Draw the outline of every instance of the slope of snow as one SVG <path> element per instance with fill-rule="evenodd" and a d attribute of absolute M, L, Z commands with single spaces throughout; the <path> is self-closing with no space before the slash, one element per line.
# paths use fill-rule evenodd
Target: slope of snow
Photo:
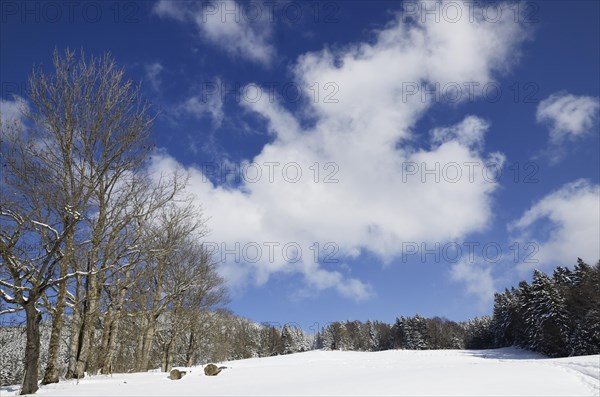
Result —
<path fill-rule="evenodd" d="M 600 391 L 600 359 L 599 355 L 556 359 L 549 359 L 533 353 L 511 348 L 490 350 L 387 351 L 379 352 L 335 352 L 314 351 L 283 356 L 242 360 L 223 363 L 228 368 L 215 377 L 205 377 L 201 366 L 188 368 L 188 373 L 182 380 L 170 381 L 165 373 L 156 372 L 89 377 L 78 382 L 68 381 L 42 387 L 36 394 L 46 396 L 173 396 L 256 395 L 370 395 L 374 396 L 397 395 L 437 395 L 486 396 L 490 395 L 541 396 L 575 396 L 579 395 L 598 396 Z M 16 395 L 18 387 L 5 387 L 0 390 L 0 396 Z"/>

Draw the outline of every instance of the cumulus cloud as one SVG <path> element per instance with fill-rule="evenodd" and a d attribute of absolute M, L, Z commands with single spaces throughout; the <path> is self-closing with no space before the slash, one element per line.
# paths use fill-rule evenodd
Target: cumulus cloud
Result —
<path fill-rule="evenodd" d="M 153 62 L 155 63 L 148 64 L 144 66 L 145 72 L 146 72 L 146 76 L 152 88 L 157 91 L 159 90 L 161 83 L 160 73 L 163 71 L 164 67 L 158 62 Z"/>
<path fill-rule="evenodd" d="M 573 139 L 591 134 L 594 125 L 598 119 L 598 114 L 600 107 L 600 102 L 598 98 L 586 96 L 577 96 L 563 92 L 553 94 L 538 104 L 536 116 L 538 122 L 548 123 L 550 127 L 550 143 L 559 144 L 567 139 Z"/>
<path fill-rule="evenodd" d="M 471 261 L 464 258 L 452 266 L 450 273 L 453 281 L 464 283 L 466 293 L 475 296 L 479 301 L 480 310 L 486 309 L 492 300 L 495 290 L 494 281 L 491 272 L 491 265 L 482 260 L 478 261 Z"/>
<path fill-rule="evenodd" d="M 600 185 L 594 185 L 587 181 L 582 179 L 565 185 L 556 191 L 551 193 L 535 203 L 518 219 L 509 224 L 509 229 L 518 235 L 517 241 L 525 242 L 532 241 L 539 250 L 531 255 L 530 259 L 539 263 L 525 263 L 521 265 L 521 270 L 525 272 L 534 267 L 562 265 L 572 265 L 578 256 L 590 263 L 594 263 L 600 259 L 600 196 Z"/>
<path fill-rule="evenodd" d="M 260 100 L 241 102 L 245 109 L 262 117 L 273 140 L 264 146 L 259 154 L 241 166 L 241 174 L 247 177 L 238 187 L 215 182 L 214 168 L 191 167 L 190 190 L 199 197 L 210 220 L 212 242 L 225 242 L 230 251 L 239 242 L 242 256 L 239 260 L 229 253 L 222 270 L 232 283 L 242 283 L 251 278 L 259 285 L 266 282 L 273 273 L 300 274 L 308 286 L 317 291 L 332 288 L 343 296 L 359 300 L 375 294 L 369 283 L 323 261 L 326 251 L 314 258 L 314 243 L 323 248 L 327 242 L 335 243 L 337 260 L 342 261 L 368 251 L 387 263 L 402 254 L 402 242 L 440 242 L 454 240 L 488 227 L 491 218 L 492 196 L 499 184 L 485 179 L 481 169 L 491 161 L 501 166 L 504 159 L 502 153 L 484 153 L 483 144 L 490 123 L 475 116 L 468 116 L 456 125 L 441 126 L 432 130 L 428 147 L 414 148 L 414 138 L 429 131 L 415 131 L 416 123 L 434 103 L 434 98 L 406 94 L 406 83 L 442 84 L 467 82 L 482 85 L 491 81 L 497 71 L 508 67 L 525 33 L 522 26 L 507 17 L 494 23 L 466 18 L 453 22 L 429 20 L 405 22 L 398 16 L 367 43 L 359 43 L 335 51 L 327 49 L 302 55 L 291 69 L 307 100 L 297 115 L 288 111 L 283 104 L 263 96 Z M 269 260 L 266 247 L 258 261 L 244 260 L 243 247 L 256 248 L 253 244 L 277 243 L 274 261 Z M 302 258 L 296 261 L 282 259 L 281 249 L 288 242 L 295 242 L 302 249 Z M 164 153 L 153 158 L 156 172 L 179 166 L 175 159 Z M 456 277 L 467 280 L 467 270 L 459 268 Z M 315 81 L 322 92 L 317 101 L 314 95 Z M 313 123 L 304 123 L 306 114 Z"/>
<path fill-rule="evenodd" d="M 174 19 L 181 22 L 194 24 L 205 41 L 219 48 L 234 57 L 240 57 L 265 66 L 270 65 L 275 54 L 275 49 L 269 42 L 272 30 L 270 26 L 271 22 L 266 18 L 256 18 L 255 21 L 243 16 L 241 9 L 242 5 L 232 0 L 209 2 L 183 2 L 167 0 L 161 0 L 154 5 L 153 12 L 162 17 Z"/>
<path fill-rule="evenodd" d="M 0 119 L 4 122 L 10 123 L 11 122 L 15 122 L 20 123 L 22 119 L 23 115 L 23 111 L 27 109 L 28 105 L 26 101 L 22 97 L 15 95 L 12 100 L 4 99 L 0 98 Z"/>
<path fill-rule="evenodd" d="M 432 130 L 432 142 L 439 145 L 449 141 L 455 140 L 468 147 L 473 147 L 479 149 L 483 147 L 485 133 L 489 127 L 489 124 L 484 120 L 475 116 L 468 116 L 460 123 L 450 128 L 436 128 Z"/>
<path fill-rule="evenodd" d="M 222 85 L 220 79 L 218 79 L 214 87 L 218 87 L 219 92 L 217 92 L 212 95 L 193 95 L 182 103 L 177 106 L 176 110 L 179 112 L 190 115 L 195 118 L 200 119 L 207 116 L 211 118 L 212 122 L 215 127 L 220 127 L 223 121 L 224 116 L 223 103 L 223 96 L 221 95 L 220 88 Z"/>

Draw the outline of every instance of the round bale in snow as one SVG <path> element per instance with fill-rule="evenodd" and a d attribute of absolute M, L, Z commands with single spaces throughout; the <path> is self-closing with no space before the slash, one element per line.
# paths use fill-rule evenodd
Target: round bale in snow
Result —
<path fill-rule="evenodd" d="M 186 373 L 185 371 L 180 371 L 177 369 L 172 369 L 170 373 L 170 379 L 173 380 L 178 380 L 182 378 Z"/>
<path fill-rule="evenodd" d="M 213 364 L 209 364 L 204 368 L 204 372 L 206 376 L 214 376 L 218 375 L 221 371 L 222 370 L 215 365 Z"/>

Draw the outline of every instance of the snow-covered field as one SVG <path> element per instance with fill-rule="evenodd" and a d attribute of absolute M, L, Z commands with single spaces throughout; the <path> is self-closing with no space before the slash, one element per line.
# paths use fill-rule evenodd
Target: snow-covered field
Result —
<path fill-rule="evenodd" d="M 37 394 L 45 396 L 141 396 L 288 395 L 370 395 L 374 396 L 397 395 L 529 396 L 555 396 L 600 395 L 600 355 L 557 359 L 548 359 L 536 354 L 510 348 L 474 351 L 464 350 L 359 352 L 314 351 L 283 356 L 251 359 L 219 363 L 229 367 L 216 377 L 206 377 L 201 367 L 188 368 L 188 373 L 182 380 L 174 381 L 168 379 L 165 373 L 122 374 L 89 377 L 77 383 L 70 381 L 42 387 Z M 18 392 L 18 387 L 2 387 L 0 396 L 12 396 Z"/>

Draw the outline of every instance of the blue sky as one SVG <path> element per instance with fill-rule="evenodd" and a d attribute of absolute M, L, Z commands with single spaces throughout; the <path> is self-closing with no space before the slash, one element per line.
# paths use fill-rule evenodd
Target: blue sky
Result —
<path fill-rule="evenodd" d="M 490 313 L 493 293 L 528 277 L 534 267 L 547 271 L 558 265 L 573 265 L 579 256 L 592 263 L 600 259 L 599 202 L 599 1 L 495 3 L 367 1 L 289 2 L 175 1 L 50 3 L 2 1 L 0 35 L 1 104 L 6 112 L 23 93 L 27 76 L 33 64 L 50 66 L 52 49 L 83 48 L 88 55 L 110 51 L 131 78 L 141 82 L 144 94 L 160 112 L 152 133 L 158 149 L 149 167 L 157 173 L 184 167 L 192 173 L 189 189 L 203 205 L 211 232 L 207 239 L 231 288 L 231 310 L 259 322 L 296 323 L 307 329 L 316 324 L 349 319 L 393 321 L 399 315 L 421 314 L 459 320 Z"/>

